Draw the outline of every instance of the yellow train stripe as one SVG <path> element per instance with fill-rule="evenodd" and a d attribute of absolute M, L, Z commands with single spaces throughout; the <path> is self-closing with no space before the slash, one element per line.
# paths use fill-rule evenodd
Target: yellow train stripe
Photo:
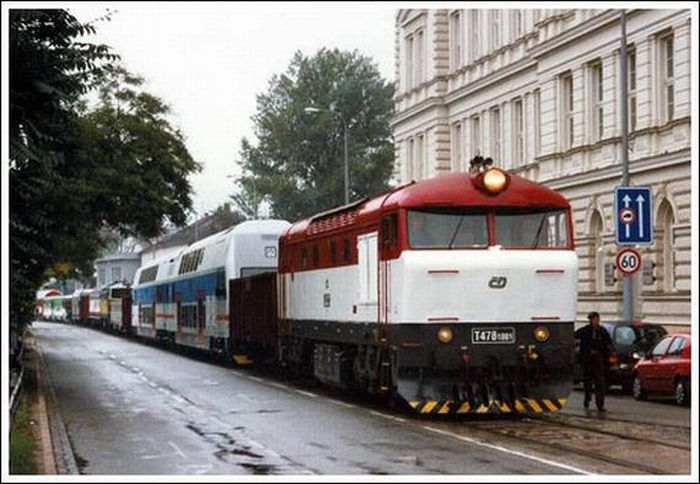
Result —
<path fill-rule="evenodd" d="M 538 413 L 542 413 L 543 410 L 542 409 L 535 399 L 527 399 L 527 401 L 531 408 L 532 408 L 534 412 Z"/>
<path fill-rule="evenodd" d="M 476 413 L 484 413 L 488 412 L 489 408 L 489 407 L 482 404 L 476 409 Z"/>
<path fill-rule="evenodd" d="M 505 413 L 509 413 L 511 412 L 511 408 L 509 407 L 507 403 L 503 402 L 500 404 L 500 408 L 501 412 Z"/>
<path fill-rule="evenodd" d="M 514 404 L 517 411 L 521 413 L 526 413 L 527 411 L 527 410 L 523 404 L 518 400 L 515 400 Z"/>
<path fill-rule="evenodd" d="M 409 402 L 410 406 L 414 409 L 418 409 L 417 408 L 420 403 L 420 401 L 411 401 Z"/>
<path fill-rule="evenodd" d="M 465 413 L 469 412 L 470 408 L 470 406 L 469 402 L 463 402 L 457 411 L 457 413 Z"/>
<path fill-rule="evenodd" d="M 421 413 L 430 413 L 432 409 L 436 406 L 438 402 L 436 401 L 429 401 L 428 400 L 421 410 Z"/>
<path fill-rule="evenodd" d="M 542 401 L 547 408 L 552 412 L 555 412 L 559 409 L 548 399 L 542 399 Z"/>
<path fill-rule="evenodd" d="M 562 408 L 566 404 L 567 400 L 566 398 L 562 398 L 558 399 L 558 400 Z"/>
<path fill-rule="evenodd" d="M 449 413 L 451 404 L 452 403 L 451 401 L 447 401 L 439 410 L 437 413 L 441 414 L 445 414 Z"/>

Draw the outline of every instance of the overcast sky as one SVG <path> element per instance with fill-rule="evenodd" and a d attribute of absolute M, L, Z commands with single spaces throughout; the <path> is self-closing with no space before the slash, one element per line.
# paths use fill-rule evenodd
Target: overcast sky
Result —
<path fill-rule="evenodd" d="M 114 11 L 111 22 L 99 22 L 96 40 L 109 45 L 119 54 L 128 69 L 143 76 L 148 90 L 166 100 L 173 108 L 175 124 L 182 128 L 191 155 L 203 164 L 203 171 L 191 178 L 194 191 L 194 207 L 197 212 L 208 211 L 225 202 L 233 191 L 233 177 L 240 173 L 236 162 L 242 136 L 252 137 L 253 127 L 250 118 L 254 114 L 256 94 L 265 91 L 271 75 L 285 71 L 293 54 L 298 49 L 308 56 L 323 46 L 350 50 L 355 49 L 373 58 L 385 78 L 394 79 L 394 5 L 292 4 L 257 3 L 171 4 L 107 3 L 85 5 L 73 4 L 70 9 L 80 20 L 85 21 L 101 16 L 108 8 Z"/>

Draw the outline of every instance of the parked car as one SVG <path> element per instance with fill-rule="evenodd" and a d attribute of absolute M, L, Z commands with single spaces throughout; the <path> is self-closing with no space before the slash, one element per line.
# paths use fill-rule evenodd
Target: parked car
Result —
<path fill-rule="evenodd" d="M 633 395 L 635 399 L 641 400 L 651 393 L 673 395 L 678 405 L 688 405 L 690 401 L 690 374 L 691 340 L 690 333 L 674 333 L 666 336 L 650 351 L 643 355 L 639 355 L 641 358 L 634 368 Z"/>
<path fill-rule="evenodd" d="M 633 388 L 633 370 L 640 358 L 662 338 L 668 333 L 661 325 L 652 323 L 635 321 L 604 321 L 599 324 L 608 332 L 613 343 L 613 354 L 610 360 L 606 377 L 608 386 L 620 385 L 624 393 L 631 393 Z M 583 327 L 575 331 L 575 356 L 574 383 L 583 381 L 583 371 L 580 360 L 580 337 Z"/>

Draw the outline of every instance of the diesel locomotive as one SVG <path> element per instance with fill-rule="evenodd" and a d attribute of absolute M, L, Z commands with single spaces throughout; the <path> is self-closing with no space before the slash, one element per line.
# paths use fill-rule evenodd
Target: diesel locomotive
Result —
<path fill-rule="evenodd" d="M 498 413 L 533 413 L 557 411 L 564 405 L 571 389 L 578 274 L 570 203 L 547 187 L 479 162 L 469 172 L 455 173 L 402 186 L 385 193 L 324 212 L 293 224 L 279 220 L 250 221 L 192 244 L 178 253 L 143 265 L 137 272 L 133 287 L 116 286 L 106 291 L 82 291 L 74 295 L 72 314 L 88 323 L 229 358 L 240 364 L 264 362 L 316 378 L 326 385 L 395 397 L 417 412 L 429 414 Z"/>

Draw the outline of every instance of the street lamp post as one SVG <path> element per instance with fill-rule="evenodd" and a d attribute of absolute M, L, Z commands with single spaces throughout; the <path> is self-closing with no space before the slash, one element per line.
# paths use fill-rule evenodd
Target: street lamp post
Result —
<path fill-rule="evenodd" d="M 344 196 L 345 204 L 349 204 L 349 176 L 348 153 L 348 133 L 347 122 L 344 116 L 340 113 L 332 109 L 324 109 L 313 107 L 307 107 L 303 110 L 308 114 L 322 112 L 329 112 L 339 117 L 343 123 L 344 135 Z"/>

